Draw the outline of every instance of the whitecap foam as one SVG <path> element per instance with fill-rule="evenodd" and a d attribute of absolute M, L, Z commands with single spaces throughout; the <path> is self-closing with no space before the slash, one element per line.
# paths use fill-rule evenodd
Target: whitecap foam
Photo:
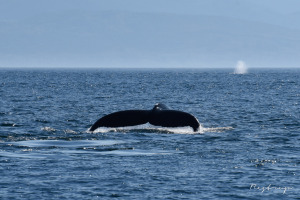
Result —
<path fill-rule="evenodd" d="M 225 131 L 235 129 L 232 127 L 220 127 L 208 128 L 204 128 L 203 126 L 203 132 L 224 132 Z"/>
<path fill-rule="evenodd" d="M 43 131 L 51 132 L 55 132 L 57 130 L 51 127 L 44 127 L 40 129 Z"/>
<path fill-rule="evenodd" d="M 117 132 L 123 132 L 141 130 L 149 131 L 153 132 L 153 131 L 170 133 L 181 134 L 202 134 L 203 132 L 203 128 L 200 124 L 199 130 L 196 132 L 193 131 L 192 127 L 188 126 L 182 127 L 168 127 L 156 126 L 149 124 L 151 123 L 147 123 L 145 124 L 133 126 L 121 127 L 114 128 L 104 127 L 100 127 L 96 129 L 96 130 L 92 132 L 88 130 L 87 132 L 94 133 L 98 133 Z"/>
<path fill-rule="evenodd" d="M 164 127 L 151 125 L 149 122 L 145 124 L 135 126 L 119 127 L 116 128 L 102 127 L 97 128 L 96 130 L 92 132 L 88 130 L 87 131 L 87 132 L 92 133 L 99 133 L 118 132 L 122 132 L 137 131 L 141 131 L 160 132 L 165 133 L 184 134 L 202 134 L 206 132 L 223 132 L 225 131 L 235 129 L 232 127 L 217 127 L 207 128 L 200 125 L 199 130 L 196 132 L 193 131 L 192 127 L 187 126 L 185 127 Z"/>

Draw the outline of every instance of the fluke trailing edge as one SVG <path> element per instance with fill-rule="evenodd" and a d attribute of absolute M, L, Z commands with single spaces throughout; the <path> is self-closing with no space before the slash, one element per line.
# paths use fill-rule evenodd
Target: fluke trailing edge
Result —
<path fill-rule="evenodd" d="M 90 131 L 93 131 L 100 127 L 118 127 L 133 126 L 142 124 L 149 123 L 156 126 L 169 127 L 183 127 L 188 126 L 192 127 L 195 132 L 197 131 L 200 125 L 197 119 L 192 115 L 188 113 L 180 111 L 174 110 L 170 110 L 166 105 L 157 103 L 152 110 L 129 110 L 121 111 L 109 114 L 103 117 L 96 121 L 90 129 Z"/>

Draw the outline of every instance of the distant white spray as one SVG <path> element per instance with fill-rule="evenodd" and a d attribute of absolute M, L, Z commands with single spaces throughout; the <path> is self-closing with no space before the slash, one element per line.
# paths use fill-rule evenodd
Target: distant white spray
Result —
<path fill-rule="evenodd" d="M 234 73 L 235 74 L 244 74 L 248 73 L 248 70 L 246 65 L 244 61 L 238 61 L 235 68 Z"/>

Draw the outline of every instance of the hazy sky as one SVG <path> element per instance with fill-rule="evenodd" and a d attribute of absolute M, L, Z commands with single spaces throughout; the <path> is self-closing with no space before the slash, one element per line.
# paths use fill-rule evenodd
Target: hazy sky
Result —
<path fill-rule="evenodd" d="M 0 4 L 1 18 L 10 18 L 32 16 L 38 13 L 49 12 L 61 12 L 74 9 L 80 10 L 84 9 L 89 10 L 124 10 L 146 12 L 160 12 L 181 13 L 188 14 L 186 13 L 201 14 L 196 6 L 207 5 L 211 5 L 210 11 L 211 10 L 217 7 L 219 3 L 227 2 L 227 4 L 235 4 L 242 7 L 250 5 L 260 7 L 267 10 L 272 10 L 279 13 L 286 14 L 297 12 L 300 12 L 300 0 L 159 0 L 161 1 L 155 0 L 50 0 L 52 1 L 44 0 L 0 0 Z"/>
<path fill-rule="evenodd" d="M 243 60 L 251 67 L 300 67 L 300 0 L 294 0 L 136 0 L 25 0 L 0 0 L 0 67 L 196 67 L 233 67 L 238 60 Z"/>

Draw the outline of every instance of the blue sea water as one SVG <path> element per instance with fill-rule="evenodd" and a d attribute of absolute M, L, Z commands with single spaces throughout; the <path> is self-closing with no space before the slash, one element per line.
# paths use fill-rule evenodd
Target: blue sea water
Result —
<path fill-rule="evenodd" d="M 21 69 L 0 69 L 0 199 L 163 199 L 300 199 L 300 104 L 300 69 L 254 69 L 245 74 L 233 74 L 231 69 L 214 70 L 144 69 L 55 70 Z M 130 109 L 150 109 L 158 102 L 163 103 L 174 109 L 190 113 L 197 117 L 202 126 L 201 131 L 196 133 L 184 128 L 162 128 L 143 126 L 135 128 L 100 129 L 92 133 L 87 130 L 97 119 L 112 112 Z"/>

